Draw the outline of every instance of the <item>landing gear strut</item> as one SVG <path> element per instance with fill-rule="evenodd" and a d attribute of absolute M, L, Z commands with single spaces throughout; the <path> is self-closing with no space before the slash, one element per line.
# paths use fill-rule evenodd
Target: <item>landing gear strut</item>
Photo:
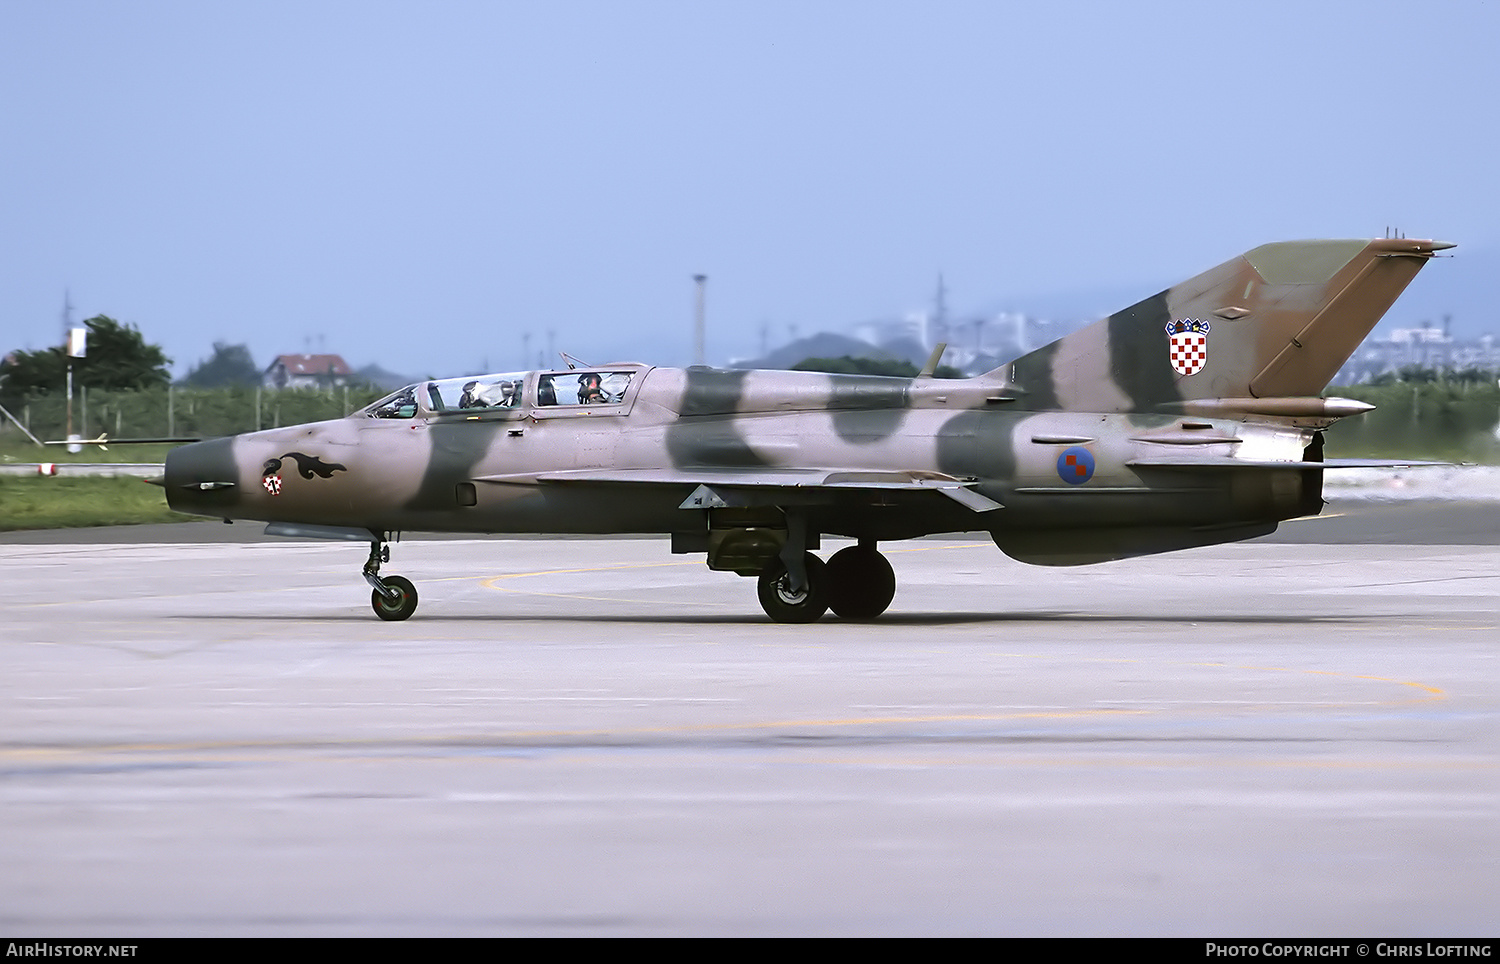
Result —
<path fill-rule="evenodd" d="M 371 608 L 384 621 L 399 621 L 407 619 L 416 611 L 419 596 L 413 584 L 402 576 L 379 577 L 380 564 L 389 561 L 390 551 L 388 546 L 379 540 L 371 542 L 371 551 L 362 573 L 367 582 L 372 586 Z"/>
<path fill-rule="evenodd" d="M 772 559 L 758 579 L 758 596 L 764 610 L 775 622 L 790 623 L 809 623 L 817 620 L 827 611 L 828 603 L 825 597 L 825 564 L 809 551 L 800 558 L 804 576 L 802 586 L 796 589 L 793 575 L 780 557 Z"/>
<path fill-rule="evenodd" d="M 763 609 L 774 621 L 786 623 L 808 623 L 818 620 L 829 608 L 845 620 L 872 620 L 885 612 L 894 597 L 896 582 L 892 567 L 870 542 L 840 550 L 826 564 L 808 551 L 792 560 L 801 563 L 802 577 L 800 587 L 786 560 L 779 556 L 770 561 L 759 578 L 758 595 Z"/>

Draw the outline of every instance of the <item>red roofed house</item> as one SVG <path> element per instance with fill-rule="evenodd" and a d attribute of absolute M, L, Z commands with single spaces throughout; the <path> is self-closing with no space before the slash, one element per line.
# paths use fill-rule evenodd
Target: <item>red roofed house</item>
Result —
<path fill-rule="evenodd" d="M 270 388 L 293 388 L 310 387 L 321 388 L 344 385 L 353 372 L 341 357 L 335 354 L 291 354 L 277 356 L 263 374 L 263 386 Z"/>

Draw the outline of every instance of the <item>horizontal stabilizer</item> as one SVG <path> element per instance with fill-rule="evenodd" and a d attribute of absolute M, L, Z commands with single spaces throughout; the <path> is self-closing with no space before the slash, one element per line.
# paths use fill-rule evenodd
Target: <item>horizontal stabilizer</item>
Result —
<path fill-rule="evenodd" d="M 1321 463 L 1324 468 L 1337 469 L 1360 468 L 1375 468 L 1398 469 L 1422 467 L 1434 467 L 1449 466 L 1457 464 L 1443 461 L 1360 459 L 1328 459 Z"/>
<path fill-rule="evenodd" d="M 1340 419 L 1372 411 L 1376 406 L 1366 402 L 1343 398 L 1304 397 L 1234 398 L 1206 398 L 1162 404 L 1159 408 L 1165 411 L 1178 411 L 1194 414 L 1221 417 L 1256 415 L 1309 420 L 1309 424 L 1324 426 Z"/>
<path fill-rule="evenodd" d="M 1368 468 L 1384 468 L 1395 469 L 1452 465 L 1446 462 L 1415 460 L 1332 459 L 1321 461 L 1253 460 L 1228 457 L 1188 458 L 1163 457 L 1135 459 L 1125 463 L 1132 468 L 1195 469 L 1305 470 L 1310 471 L 1329 469 Z"/>

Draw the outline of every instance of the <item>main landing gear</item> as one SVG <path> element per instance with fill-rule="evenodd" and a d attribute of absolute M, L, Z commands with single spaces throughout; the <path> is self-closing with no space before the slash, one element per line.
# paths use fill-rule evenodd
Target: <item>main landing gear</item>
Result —
<path fill-rule="evenodd" d="M 363 576 L 372 587 L 371 605 L 377 616 L 386 621 L 399 621 L 407 619 L 416 611 L 419 596 L 413 584 L 402 576 L 379 577 L 380 564 L 390 561 L 390 548 L 381 541 L 372 541 L 370 555 L 363 569 Z"/>
<path fill-rule="evenodd" d="M 842 618 L 849 620 L 871 620 L 884 613 L 894 597 L 896 581 L 892 567 L 870 542 L 841 549 L 825 563 L 810 552 L 802 552 L 800 559 L 793 555 L 791 561 L 802 573 L 794 573 L 783 555 L 772 559 L 759 577 L 758 594 L 763 609 L 774 621 L 786 623 L 809 623 L 817 620 L 829 609 Z"/>

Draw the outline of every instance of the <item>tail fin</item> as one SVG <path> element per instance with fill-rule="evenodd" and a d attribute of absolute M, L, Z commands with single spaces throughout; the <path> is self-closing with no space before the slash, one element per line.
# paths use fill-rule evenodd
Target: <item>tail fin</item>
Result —
<path fill-rule="evenodd" d="M 1170 410 L 1195 401 L 1307 397 L 1318 395 L 1431 256 L 1452 244 L 1428 240 L 1380 239 L 1372 240 L 1312 240 L 1266 244 L 1012 362 L 1008 380 L 1026 393 L 1020 403 L 1025 408 L 1107 412 Z"/>

